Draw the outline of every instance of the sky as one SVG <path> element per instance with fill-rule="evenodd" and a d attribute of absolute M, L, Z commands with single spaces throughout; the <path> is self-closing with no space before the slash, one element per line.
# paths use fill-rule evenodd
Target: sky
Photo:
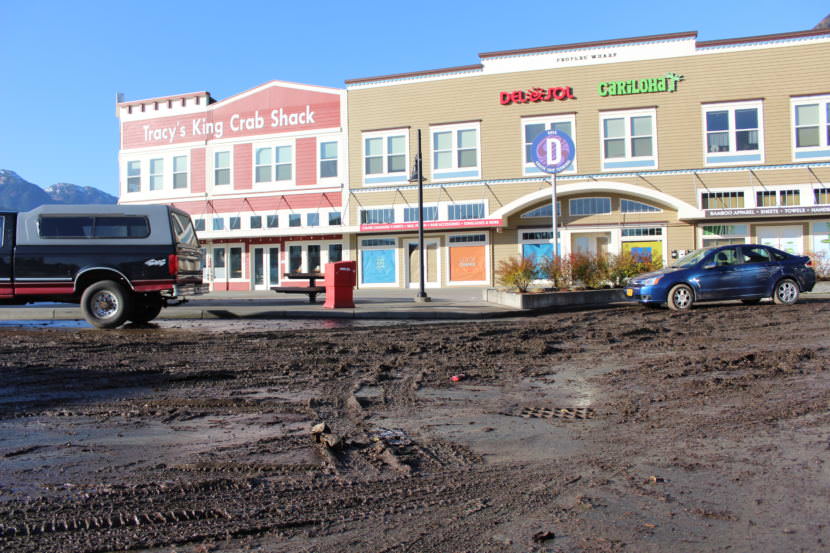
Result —
<path fill-rule="evenodd" d="M 343 88 L 344 80 L 479 63 L 478 53 L 697 30 L 699 41 L 808 30 L 830 13 L 830 2 L 823 0 L 698 0 L 693 2 L 597 0 L 532 2 L 503 0 L 327 1 L 303 2 L 276 0 L 188 1 L 0 0 L 0 169 L 8 169 L 45 188 L 59 181 L 95 187 L 111 194 L 118 194 L 119 125 L 115 105 L 117 92 L 123 93 L 127 101 L 207 90 L 218 101 L 272 80 Z"/>

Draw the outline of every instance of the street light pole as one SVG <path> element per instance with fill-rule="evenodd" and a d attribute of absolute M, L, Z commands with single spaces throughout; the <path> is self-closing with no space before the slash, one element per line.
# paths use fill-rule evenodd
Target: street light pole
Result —
<path fill-rule="evenodd" d="M 418 189 L 418 221 L 419 277 L 419 291 L 415 299 L 416 302 L 427 302 L 431 301 L 425 291 L 425 260 L 424 237 L 424 220 L 423 197 L 423 184 L 424 180 L 423 173 L 423 165 L 421 141 L 421 129 L 418 129 L 418 151 L 415 163 L 414 171 L 417 175 Z"/>

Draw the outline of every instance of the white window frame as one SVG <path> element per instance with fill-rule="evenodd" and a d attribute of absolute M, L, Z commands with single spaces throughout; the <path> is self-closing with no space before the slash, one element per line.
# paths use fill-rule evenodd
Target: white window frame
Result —
<path fill-rule="evenodd" d="M 613 203 L 611 197 L 599 196 L 582 196 L 580 197 L 570 198 L 568 201 L 568 217 L 586 217 L 607 215 L 611 215 L 613 212 Z M 573 214 L 573 202 L 579 200 L 607 200 L 609 203 L 609 211 L 605 212 L 582 214 Z"/>
<path fill-rule="evenodd" d="M 619 212 L 622 214 L 631 214 L 654 213 L 659 213 L 663 211 L 663 209 L 641 200 L 629 198 L 619 198 Z M 638 211 L 623 211 L 623 202 L 625 201 L 635 203 L 651 208 L 653 209 Z"/>
<path fill-rule="evenodd" d="M 233 150 L 229 149 L 223 149 L 212 152 L 211 162 L 212 168 L 212 178 L 211 180 L 214 187 L 231 187 L 233 183 Z M 228 180 L 227 184 L 218 184 L 216 178 L 218 170 L 228 170 Z M 228 153 L 228 167 L 217 167 L 217 155 L 222 153 Z"/>
<path fill-rule="evenodd" d="M 403 268 L 402 267 L 402 244 L 401 240 L 394 236 L 384 235 L 366 235 L 358 237 L 357 246 L 358 260 L 357 258 L 358 273 L 361 275 L 358 281 L 358 288 L 382 288 L 399 287 L 401 282 Z M 362 272 L 361 268 L 363 265 L 362 260 L 364 251 L 374 249 L 388 249 L 392 247 L 395 251 L 395 274 L 394 281 L 390 283 L 366 283 L 362 281 Z M 394 245 L 363 246 L 363 240 L 390 240 L 394 241 Z"/>
<path fill-rule="evenodd" d="M 126 182 L 126 188 L 125 192 L 128 194 L 139 194 L 142 190 L 142 180 L 143 164 L 141 160 L 128 160 L 125 162 Z M 138 173 L 135 175 L 130 175 L 130 164 L 137 164 L 138 168 Z M 137 179 L 138 185 L 136 190 L 130 190 L 130 183 L 131 179 Z"/>
<path fill-rule="evenodd" d="M 424 203 L 423 207 L 425 212 L 430 208 L 434 208 L 436 212 L 436 219 L 425 219 L 425 222 L 430 221 L 437 221 L 441 220 L 441 214 L 440 205 L 437 203 Z M 418 206 L 407 205 L 402 207 L 400 222 L 418 222 L 417 212 L 415 218 L 410 220 L 406 218 L 407 209 L 413 209 L 418 210 Z"/>
<path fill-rule="evenodd" d="M 645 168 L 654 169 L 658 168 L 657 110 L 653 108 L 618 111 L 600 112 L 599 123 L 600 153 L 603 171 L 615 171 Z M 650 116 L 652 124 L 651 134 L 652 152 L 650 156 L 632 156 L 632 140 L 638 137 L 631 134 L 631 122 L 633 118 Z M 605 158 L 605 122 L 611 119 L 624 119 L 625 131 L 622 138 L 625 142 L 625 156 L 616 158 Z"/>
<path fill-rule="evenodd" d="M 171 155 L 171 173 L 172 175 L 171 182 L 173 190 L 188 190 L 190 185 L 190 156 L 186 154 Z M 185 167 L 184 171 L 176 171 L 176 159 L 184 158 Z M 181 174 L 185 174 L 185 182 L 184 186 L 176 186 L 176 177 Z"/>
<path fill-rule="evenodd" d="M 329 182 L 338 180 L 341 170 L 340 164 L 342 147 L 339 140 L 334 139 L 328 140 L 322 139 L 318 139 L 317 148 L 317 163 L 318 179 L 323 182 Z M 334 161 L 336 175 L 327 177 L 322 177 L 322 168 L 324 162 L 329 162 Z M 323 144 L 335 144 L 337 154 L 335 158 L 323 158 Z"/>
<path fill-rule="evenodd" d="M 703 104 L 701 107 L 702 145 L 705 166 L 742 165 L 751 165 L 764 163 L 765 150 L 763 100 L 751 100 L 736 102 Z M 758 150 L 737 150 L 737 131 L 735 122 L 736 110 L 756 109 L 758 117 Z M 708 152 L 707 112 L 727 111 L 729 120 L 727 132 L 729 137 L 729 150 L 722 152 Z"/>
<path fill-rule="evenodd" d="M 823 160 L 830 159 L 830 114 L 830 94 L 791 98 L 791 140 L 792 158 L 794 162 L 809 160 Z M 797 130 L 796 107 L 818 103 L 819 109 L 819 146 L 797 147 Z"/>
<path fill-rule="evenodd" d="M 546 175 L 531 161 L 526 161 L 526 148 L 528 143 L 526 140 L 526 126 L 533 124 L 545 124 L 545 130 L 550 130 L 552 125 L 556 123 L 570 123 L 571 129 L 570 137 L 575 145 L 576 143 L 576 127 L 574 114 L 566 114 L 562 115 L 553 115 L 534 117 L 529 117 L 521 119 L 520 134 L 520 138 L 522 146 L 521 153 L 521 161 L 524 175 L 529 176 Z M 569 174 L 577 172 L 577 156 L 575 155 L 569 167 L 565 170 L 558 174 Z"/>
<path fill-rule="evenodd" d="M 296 157 L 297 153 L 296 143 L 292 140 L 254 144 L 252 146 L 252 154 L 251 158 L 253 183 L 255 189 L 269 188 L 267 189 L 294 187 L 297 176 Z M 291 179 L 276 180 L 277 172 L 277 165 L 290 165 L 291 173 Z M 278 163 L 277 148 L 290 147 L 290 161 Z M 257 163 L 257 152 L 260 150 L 270 150 L 270 163 L 261 165 Z M 270 173 L 270 180 L 257 181 L 257 168 L 268 166 Z"/>
<path fill-rule="evenodd" d="M 394 206 L 390 206 L 371 206 L 361 207 L 358 211 L 358 225 L 383 224 L 392 224 L 398 222 L 400 218 L 398 213 Z M 375 210 L 391 210 L 393 218 L 392 222 L 377 222 L 363 223 L 362 220 L 363 220 L 362 213 L 364 211 L 372 211 Z"/>
<path fill-rule="evenodd" d="M 473 231 L 467 232 L 454 232 L 447 234 L 445 240 L 446 244 L 445 251 L 443 256 L 446 269 L 446 284 L 448 287 L 459 286 L 477 286 L 489 284 L 489 278 L 491 274 L 491 257 L 490 238 L 490 233 L 485 230 L 481 230 L 477 232 Z M 450 252 L 451 248 L 461 246 L 478 246 L 482 244 L 485 248 L 485 280 L 479 281 L 455 281 L 451 280 L 450 260 Z M 455 244 L 450 242 L 450 237 L 461 236 L 475 236 L 478 235 L 484 235 L 483 241 L 457 243 Z"/>
<path fill-rule="evenodd" d="M 164 190 L 166 181 L 164 172 L 165 160 L 165 156 L 153 157 L 148 160 L 148 192 L 160 192 Z M 154 162 L 160 162 L 161 166 L 160 171 L 156 172 L 153 172 Z M 153 186 L 154 178 L 159 179 L 160 184 Z"/>
<path fill-rule="evenodd" d="M 307 240 L 299 241 L 295 240 L 293 241 L 286 241 L 284 245 L 285 259 L 285 265 L 284 265 L 286 272 L 290 267 L 290 249 L 293 245 L 301 247 L 301 263 L 299 272 L 310 272 L 311 268 L 307 266 L 309 261 L 308 254 L 308 246 L 320 246 L 320 265 L 319 269 L 321 273 L 325 271 L 325 266 L 328 262 L 328 246 L 332 244 L 340 244 L 342 249 L 343 258 L 346 259 L 347 248 L 342 240 Z"/>
<path fill-rule="evenodd" d="M 743 188 L 705 189 L 700 189 L 698 192 L 698 205 L 701 210 L 724 209 L 745 209 L 753 206 L 755 201 L 754 191 L 751 189 L 741 187 Z M 743 193 L 744 205 L 739 207 L 703 207 L 703 196 L 706 194 L 730 194 L 733 193 Z"/>
<path fill-rule="evenodd" d="M 750 242 L 750 235 L 751 229 L 749 223 L 738 223 L 724 222 L 723 224 L 719 224 L 713 221 L 714 222 L 707 222 L 699 225 L 698 242 L 698 248 L 707 247 L 704 240 L 727 240 L 742 239 L 745 244 Z M 734 233 L 711 235 L 706 236 L 703 229 L 708 226 L 735 227 L 744 227 L 745 232 L 744 234 Z"/>
<path fill-rule="evenodd" d="M 383 186 L 392 183 L 407 183 L 409 178 L 408 171 L 410 166 L 409 143 L 409 128 L 400 128 L 380 131 L 363 132 L 361 138 L 361 172 L 363 175 L 363 181 L 365 186 Z M 388 163 L 389 154 L 388 147 L 389 138 L 401 136 L 404 138 L 404 170 L 400 172 L 389 172 Z M 382 171 L 378 173 L 366 174 L 366 146 L 367 140 L 381 138 L 382 150 L 381 154 L 382 160 Z"/>
<path fill-rule="evenodd" d="M 479 122 L 468 122 L 439 125 L 430 127 L 430 141 L 429 145 L 431 174 L 432 180 L 455 181 L 481 178 L 481 135 Z M 459 154 L 462 149 L 459 145 L 459 134 L 463 131 L 475 131 L 475 142 L 476 164 L 472 167 L 459 167 Z M 451 161 L 450 168 L 436 169 L 436 154 L 440 152 L 435 148 L 436 134 L 450 133 L 450 146 L 448 150 L 440 150 L 449 154 Z"/>

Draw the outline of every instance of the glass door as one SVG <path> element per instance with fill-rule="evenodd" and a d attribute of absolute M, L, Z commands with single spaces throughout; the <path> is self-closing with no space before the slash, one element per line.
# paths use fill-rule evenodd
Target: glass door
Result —
<path fill-rule="evenodd" d="M 271 286 L 279 286 L 279 247 L 261 247 L 252 246 L 251 260 L 252 290 L 269 290 Z"/>

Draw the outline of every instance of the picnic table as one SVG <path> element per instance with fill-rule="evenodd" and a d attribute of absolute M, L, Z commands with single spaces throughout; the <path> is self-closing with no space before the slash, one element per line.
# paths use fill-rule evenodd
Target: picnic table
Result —
<path fill-rule="evenodd" d="M 309 298 L 309 303 L 316 303 L 316 296 L 320 293 L 325 293 L 325 287 L 315 285 L 318 279 L 326 278 L 324 274 L 317 272 L 288 272 L 283 274 L 286 279 L 301 280 L 306 280 L 309 282 L 308 286 L 272 286 L 271 290 L 277 293 L 302 294 L 307 294 Z"/>

